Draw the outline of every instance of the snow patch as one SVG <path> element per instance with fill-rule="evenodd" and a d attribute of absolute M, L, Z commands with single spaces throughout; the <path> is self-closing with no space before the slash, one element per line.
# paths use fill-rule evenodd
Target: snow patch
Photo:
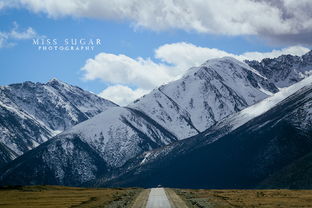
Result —
<path fill-rule="evenodd" d="M 144 164 L 149 156 L 151 155 L 151 152 L 147 152 L 144 157 L 145 158 L 141 161 L 140 165 Z"/>

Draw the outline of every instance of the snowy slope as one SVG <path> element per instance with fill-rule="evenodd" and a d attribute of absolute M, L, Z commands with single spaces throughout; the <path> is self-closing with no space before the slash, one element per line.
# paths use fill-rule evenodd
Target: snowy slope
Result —
<path fill-rule="evenodd" d="M 110 107 L 116 106 L 115 104 L 88 92 L 55 79 L 50 80 L 47 84 L 27 82 L 19 84 L 14 84 L 0 87 L 0 142 L 17 155 L 20 155 L 46 141 L 50 138 L 74 125 L 90 118 L 99 113 L 104 111 Z"/>
<path fill-rule="evenodd" d="M 188 73 L 181 79 L 160 87 L 132 104 L 124 108 L 120 107 L 112 108 L 85 122 L 79 124 L 61 134 L 59 137 L 73 137 L 69 135 L 79 135 L 80 139 L 88 144 L 91 148 L 95 149 L 108 165 L 113 168 L 121 166 L 130 159 L 145 151 L 167 145 L 175 141 L 189 137 L 198 133 L 213 125 L 219 120 L 250 105 L 263 99 L 269 95 L 264 92 L 276 92 L 277 88 L 256 72 L 247 65 L 232 58 L 224 58 L 211 60 L 205 63 L 200 67 L 190 69 Z"/>
<path fill-rule="evenodd" d="M 101 176 L 112 169 L 122 166 L 130 159 L 146 151 L 163 146 L 178 140 L 177 138 L 150 118 L 143 113 L 133 109 L 120 107 L 113 107 L 100 114 L 67 130 L 32 150 L 27 152 L 23 155 L 10 163 L 1 171 L 0 178 L 5 178 L 13 184 L 51 184 L 74 185 L 80 185 Z"/>
<path fill-rule="evenodd" d="M 267 58 L 262 60 L 261 62 L 257 61 L 244 61 L 248 64 L 255 69 L 261 74 L 266 77 L 272 82 L 276 84 L 279 88 L 287 87 L 295 83 L 312 74 L 312 50 L 306 54 L 300 57 L 299 56 L 285 55 L 280 56 L 276 58 L 271 59 Z"/>
<path fill-rule="evenodd" d="M 268 80 L 246 64 L 230 57 L 209 60 L 199 67 L 191 68 L 183 78 L 158 88 L 128 106 L 144 112 L 160 124 L 164 126 L 170 131 L 174 133 L 180 140 L 194 135 L 208 128 L 213 125 L 218 121 L 235 112 L 237 112 L 261 100 L 278 91 L 274 84 L 270 83 Z"/>
<path fill-rule="evenodd" d="M 231 115 L 227 118 L 220 122 L 218 124 L 215 128 L 219 128 L 224 125 L 226 125 L 230 132 L 236 129 L 254 118 L 263 114 L 284 100 L 288 97 L 304 87 L 312 85 L 312 76 L 309 76 L 301 81 L 294 84 L 287 88 L 282 88 L 279 92 L 260 102 L 241 111 L 235 114 Z M 305 108 L 307 114 L 306 113 L 306 118 L 309 118 L 308 114 L 309 115 L 311 115 L 311 111 L 309 107 Z M 295 116 L 293 119 L 296 120 Z"/>
<path fill-rule="evenodd" d="M 76 180 L 85 182 L 89 179 L 101 174 L 99 171 L 100 167 L 93 163 L 94 167 L 91 172 L 85 172 L 82 163 L 87 162 L 76 155 L 89 155 L 91 151 L 101 162 L 97 164 L 105 164 L 106 171 L 111 171 L 124 165 L 131 159 L 147 151 L 162 147 L 188 137 L 199 133 L 227 116 L 259 101 L 279 90 L 248 65 L 231 58 L 209 60 L 200 67 L 190 69 L 186 75 L 181 79 L 160 87 L 126 107 L 113 107 L 94 117 L 63 132 L 47 143 L 24 155 L 14 162 L 5 170 L 11 173 L 25 171 L 18 176 L 24 179 L 24 183 L 48 183 L 52 181 L 56 184 L 75 184 L 77 183 L 66 176 L 72 175 Z M 68 152 L 68 144 L 75 154 Z M 37 164 L 29 163 L 33 160 L 37 160 Z M 62 160 L 54 158 L 63 158 Z M 48 177 L 44 177 L 47 173 Z"/>
<path fill-rule="evenodd" d="M 312 129 L 312 115 L 311 111 L 312 101 L 312 76 L 303 80 L 260 102 L 222 120 L 204 132 L 193 137 L 158 149 L 147 152 L 133 159 L 114 173 L 92 182 L 93 185 L 134 186 L 153 186 L 159 184 L 166 186 L 197 188 L 201 187 L 210 188 L 247 188 L 254 187 L 265 178 L 274 172 L 293 162 L 312 151 L 311 135 Z"/>
<path fill-rule="evenodd" d="M 114 107 L 86 121 L 75 126 L 69 130 L 62 133 L 58 137 L 70 137 L 70 135 L 79 135 L 80 138 L 98 152 L 108 165 L 112 167 L 118 167 L 124 164 L 129 159 L 145 151 L 149 150 L 169 144 L 177 140 L 177 138 L 171 133 L 151 119 L 143 113 L 130 108 Z"/>

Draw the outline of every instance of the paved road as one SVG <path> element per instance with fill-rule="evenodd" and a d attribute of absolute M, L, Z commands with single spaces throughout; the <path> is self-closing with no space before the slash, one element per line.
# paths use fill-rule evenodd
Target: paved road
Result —
<path fill-rule="evenodd" d="M 170 204 L 166 194 L 164 188 L 152 188 L 150 193 L 149 196 L 148 201 L 146 207 L 147 208 L 172 208 Z"/>

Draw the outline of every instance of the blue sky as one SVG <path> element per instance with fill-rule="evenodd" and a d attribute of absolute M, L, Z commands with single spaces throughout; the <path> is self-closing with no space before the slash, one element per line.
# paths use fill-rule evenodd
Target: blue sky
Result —
<path fill-rule="evenodd" d="M 111 91 L 114 95 L 106 92 L 101 95 L 124 105 L 131 100 L 122 98 L 127 97 L 135 98 L 147 92 L 159 84 L 167 82 L 177 77 L 184 71 L 193 64 L 198 65 L 201 61 L 221 56 L 225 53 L 233 55 L 255 58 L 261 60 L 262 56 L 258 57 L 254 54 L 246 54 L 246 52 L 259 52 L 265 57 L 274 57 L 288 51 L 299 56 L 311 47 L 307 41 L 286 40 L 282 42 L 274 40 L 276 34 L 270 35 L 238 30 L 235 34 L 228 34 L 221 31 L 216 33 L 209 31 L 209 24 L 205 25 L 205 19 L 201 20 L 207 29 L 202 31 L 201 27 L 188 28 L 187 24 L 183 27 L 171 27 L 171 22 L 166 25 L 166 20 L 153 28 L 153 23 L 131 17 L 116 18 L 109 16 L 100 16 L 95 13 L 80 14 L 79 8 L 72 13 L 66 13 L 61 4 L 56 6 L 60 8 L 56 11 L 40 7 L 31 1 L 27 4 L 18 3 L 10 5 L 7 1 L 0 1 L 0 39 L 4 43 L 0 46 L 1 67 L 0 86 L 24 81 L 45 82 L 54 77 L 71 84 L 76 85 L 98 94 L 109 87 L 116 86 Z M 92 51 L 39 51 L 31 39 L 39 37 L 63 40 L 67 38 L 101 38 L 102 45 L 97 47 Z M 157 82 L 145 83 L 144 79 L 148 81 L 149 77 L 138 77 L 135 67 L 147 72 L 159 70 L 172 70 L 174 75 L 162 74 Z M 189 58 L 190 50 L 204 50 L 204 54 L 195 60 L 183 63 L 183 56 L 187 53 Z M 13 32 L 25 34 L 30 27 L 36 33 L 26 37 L 15 37 L 8 35 Z M 181 57 L 181 64 L 176 62 L 180 59 L 174 56 L 182 51 L 186 48 Z M 87 59 L 92 59 L 96 65 L 87 64 Z M 94 57 L 99 54 L 103 55 L 98 60 Z M 160 48 L 159 55 L 154 51 Z M 218 51 L 205 50 L 206 49 L 217 49 Z M 138 56 L 142 58 L 143 62 L 138 60 Z M 102 68 L 106 68 L 103 72 L 99 72 Z M 167 53 L 169 58 L 163 58 Z M 110 12 L 103 9 L 103 13 Z M 118 92 L 122 97 L 117 97 Z M 117 61 L 123 63 L 118 65 Z M 86 70 L 81 70 L 84 66 Z M 155 76 L 159 74 L 155 71 Z M 132 96 L 127 96 L 128 92 Z M 51 8 L 56 7 L 52 4 Z M 296 47 L 289 50 L 290 47 Z M 69 0 L 75 2 L 80 1 Z"/>

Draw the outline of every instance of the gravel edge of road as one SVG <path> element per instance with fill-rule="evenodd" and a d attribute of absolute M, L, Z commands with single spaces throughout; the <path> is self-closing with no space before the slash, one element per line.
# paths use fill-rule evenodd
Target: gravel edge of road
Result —
<path fill-rule="evenodd" d="M 178 196 L 174 190 L 169 188 L 165 188 L 165 192 L 172 208 L 188 208 L 188 207 L 184 201 L 180 196 Z"/>
<path fill-rule="evenodd" d="M 131 207 L 132 208 L 146 208 L 147 203 L 148 199 L 151 189 L 145 189 L 141 191 L 133 202 L 133 203 Z"/>

